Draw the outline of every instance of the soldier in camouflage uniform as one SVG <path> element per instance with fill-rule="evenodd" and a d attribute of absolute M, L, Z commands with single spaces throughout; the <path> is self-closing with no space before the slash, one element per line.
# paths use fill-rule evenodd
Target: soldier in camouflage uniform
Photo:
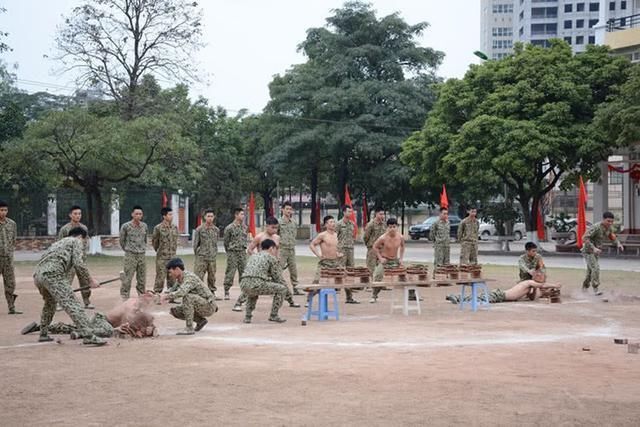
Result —
<path fill-rule="evenodd" d="M 219 236 L 219 230 L 214 224 L 215 214 L 213 210 L 209 209 L 205 211 L 205 223 L 196 228 L 194 235 L 193 245 L 195 256 L 194 272 L 202 281 L 207 273 L 207 285 L 214 295 L 217 289 L 215 285 L 216 279 L 216 258 L 218 249 L 217 245 Z M 217 301 L 222 298 L 216 298 Z"/>
<path fill-rule="evenodd" d="M 198 276 L 191 272 L 184 270 L 184 262 L 179 258 L 173 258 L 168 262 L 166 267 L 169 274 L 177 285 L 170 292 L 163 296 L 164 301 L 172 301 L 179 298 L 182 298 L 182 304 L 170 309 L 171 315 L 179 319 L 184 319 L 187 327 L 176 335 L 192 335 L 196 332 L 201 330 L 208 322 L 207 318 L 214 314 L 218 310 L 213 293 Z"/>
<path fill-rule="evenodd" d="M 70 230 L 77 227 L 83 228 L 88 233 L 88 228 L 80 222 L 82 218 L 82 211 L 80 206 L 73 206 L 69 209 L 69 213 L 70 222 L 60 228 L 57 238 L 59 240 L 68 236 Z M 96 307 L 90 302 L 91 290 L 89 289 L 83 289 L 81 293 L 85 308 L 86 309 L 93 309 Z M 72 284 L 75 272 L 72 268 L 69 273 L 69 280 Z M 83 253 L 86 256 L 88 237 L 85 241 L 85 247 Z M 81 287 L 85 287 L 87 285 L 80 283 Z"/>
<path fill-rule="evenodd" d="M 146 267 L 145 256 L 147 244 L 148 226 L 142 221 L 143 215 L 143 209 L 139 206 L 134 206 L 131 214 L 132 220 L 122 225 L 119 238 L 120 245 L 124 252 L 124 267 L 125 279 L 121 286 L 120 293 L 122 299 L 126 301 L 130 296 L 131 283 L 135 272 L 137 284 L 136 288 L 138 295 L 144 294 L 146 290 Z"/>
<path fill-rule="evenodd" d="M 8 206 L 6 202 L 0 200 L 0 275 L 2 275 L 3 280 L 5 297 L 8 305 L 8 314 L 21 314 L 23 313 L 15 308 L 15 301 L 17 297 L 15 290 L 16 285 L 14 268 L 13 263 L 13 258 L 16 244 L 17 228 L 16 223 L 7 217 L 8 211 Z"/>
<path fill-rule="evenodd" d="M 603 212 L 603 219 L 600 223 L 595 224 L 586 231 L 583 237 L 583 246 L 581 250 L 583 254 L 587 267 L 587 273 L 582 288 L 584 292 L 591 286 L 597 296 L 603 294 L 599 290 L 600 280 L 599 275 L 600 271 L 599 266 L 599 255 L 604 244 L 610 242 L 614 244 L 623 252 L 624 248 L 612 230 L 612 226 L 614 221 L 614 215 L 610 212 Z"/>
<path fill-rule="evenodd" d="M 478 263 L 478 250 L 479 228 L 479 222 L 476 217 L 477 213 L 477 209 L 471 206 L 468 210 L 468 216 L 462 220 L 459 226 L 457 234 L 457 239 L 461 244 L 460 263 L 461 265 Z"/>
<path fill-rule="evenodd" d="M 349 206 L 345 206 L 343 212 L 343 218 L 337 223 L 336 230 L 338 242 L 338 251 L 342 253 L 342 265 L 345 267 L 354 267 L 355 265 L 354 255 L 355 233 L 355 225 L 351 220 L 351 216 L 354 210 Z M 353 297 L 353 291 L 350 289 L 345 289 L 346 297 L 346 303 L 350 303 L 357 304 L 358 302 Z"/>
<path fill-rule="evenodd" d="M 288 288 L 282 274 L 282 270 L 277 255 L 277 247 L 274 241 L 270 239 L 264 239 L 261 244 L 261 251 L 257 254 L 251 256 L 248 261 L 241 280 L 240 285 L 242 291 L 247 297 L 246 309 L 244 323 L 251 323 L 252 317 L 259 295 L 274 295 L 269 321 L 282 323 L 286 320 L 279 317 L 278 313 L 284 298 L 288 292 Z"/>
<path fill-rule="evenodd" d="M 537 253 L 537 245 L 532 242 L 527 242 L 525 245 L 525 253 L 519 259 L 518 264 L 520 281 L 532 279 L 536 271 L 544 273 L 546 272 L 545 266 L 541 255 Z"/>
<path fill-rule="evenodd" d="M 450 264 L 450 225 L 448 219 L 448 210 L 442 207 L 440 210 L 439 220 L 432 225 L 429 234 L 429 240 L 434 241 L 434 264 L 433 277 L 435 277 L 436 266 Z"/>
<path fill-rule="evenodd" d="M 558 284 L 545 283 L 545 274 L 541 271 L 538 271 L 534 273 L 534 279 L 524 280 L 518 283 L 511 288 L 506 290 L 498 289 L 491 290 L 489 293 L 489 303 L 495 303 L 510 302 L 525 299 L 534 300 L 540 297 L 542 288 L 549 289 L 558 289 L 562 286 Z M 444 298 L 454 304 L 460 304 L 460 295 L 450 294 Z M 479 301 L 487 301 L 483 292 L 477 295 Z M 471 295 L 465 295 L 465 302 L 471 302 Z"/>
<path fill-rule="evenodd" d="M 365 229 L 363 239 L 367 248 L 366 263 L 368 268 L 373 276 L 378 260 L 375 250 L 372 248 L 378 238 L 382 236 L 386 231 L 385 218 L 385 211 L 379 207 L 374 210 L 374 219 L 368 223 Z"/>
<path fill-rule="evenodd" d="M 48 336 L 48 329 L 55 313 L 56 303 L 60 304 L 73 321 L 79 337 L 84 338 L 83 343 L 99 345 L 106 344 L 96 336 L 91 328 L 89 319 L 74 296 L 68 274 L 70 269 L 75 269 L 80 282 L 89 284 L 93 288 L 98 287 L 98 283 L 91 277 L 85 263 L 83 254 L 84 246 L 83 240 L 86 236 L 86 231 L 79 227 L 70 230 L 69 236 L 58 241 L 45 251 L 35 269 L 34 282 L 43 298 L 45 304 L 42 310 L 39 341 L 44 342 L 53 340 Z"/>
<path fill-rule="evenodd" d="M 178 239 L 179 235 L 177 227 L 172 223 L 173 215 L 171 208 L 166 207 L 161 209 L 162 222 L 154 227 L 152 238 L 152 245 L 156 253 L 156 273 L 154 287 L 154 292 L 158 293 L 162 292 L 166 278 L 167 284 L 167 290 L 171 289 L 175 283 L 169 274 L 166 268 L 167 263 L 176 255 Z"/>
<path fill-rule="evenodd" d="M 298 278 L 295 249 L 297 230 L 297 225 L 293 218 L 293 208 L 290 201 L 283 204 L 283 215 L 279 222 L 279 228 L 278 233 L 281 239 L 280 241 L 279 254 L 281 264 L 283 270 L 288 269 L 291 283 L 293 289 L 294 295 L 300 295 L 304 294 L 297 289 L 298 283 Z"/>
<path fill-rule="evenodd" d="M 233 284 L 235 273 L 237 270 L 239 278 L 241 278 L 247 261 L 247 229 L 244 223 L 244 212 L 242 208 L 236 208 L 234 211 L 234 221 L 226 227 L 224 231 L 223 242 L 227 258 L 227 262 L 223 286 L 225 291 L 224 300 L 230 300 L 229 291 Z"/>

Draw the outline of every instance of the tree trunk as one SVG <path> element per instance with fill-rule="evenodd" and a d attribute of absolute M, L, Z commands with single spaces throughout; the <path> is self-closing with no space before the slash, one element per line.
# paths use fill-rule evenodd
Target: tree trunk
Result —
<path fill-rule="evenodd" d="M 102 197 L 100 188 L 94 188 L 94 196 L 96 204 L 96 227 L 94 235 L 102 234 L 104 231 L 104 209 Z"/>
<path fill-rule="evenodd" d="M 318 167 L 314 166 L 311 170 L 310 179 L 311 206 L 311 224 L 317 224 L 321 219 L 316 217 L 317 204 L 318 182 Z"/>
<path fill-rule="evenodd" d="M 94 234 L 95 228 L 94 214 L 93 203 L 93 196 L 91 191 L 89 188 L 85 188 L 85 194 L 87 209 L 87 226 L 89 230 L 90 234 Z"/>
<path fill-rule="evenodd" d="M 339 172 L 338 177 L 339 175 L 338 183 L 339 187 L 338 191 L 340 208 L 340 212 L 344 212 L 343 211 L 342 207 L 345 201 L 345 188 L 348 182 L 349 175 L 348 166 L 348 162 L 345 158 L 340 164 L 339 168 Z"/>
<path fill-rule="evenodd" d="M 271 212 L 272 202 L 271 191 L 267 189 L 265 189 L 261 194 L 263 199 L 264 207 L 265 221 L 270 215 L 271 217 Z"/>

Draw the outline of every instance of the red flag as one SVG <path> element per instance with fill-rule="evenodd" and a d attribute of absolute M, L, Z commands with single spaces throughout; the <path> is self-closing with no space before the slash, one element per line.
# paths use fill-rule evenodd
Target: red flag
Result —
<path fill-rule="evenodd" d="M 200 226 L 202 222 L 202 215 L 200 214 L 198 214 L 196 218 L 196 227 Z"/>
<path fill-rule="evenodd" d="M 576 234 L 576 243 L 578 248 L 582 248 L 583 244 L 583 236 L 586 231 L 586 206 L 588 198 L 587 193 L 582 177 L 580 177 L 580 182 L 578 204 L 578 216 Z"/>
<path fill-rule="evenodd" d="M 162 193 L 162 197 L 161 200 L 162 208 L 163 208 L 167 207 L 168 203 L 168 198 L 166 193 L 163 189 Z"/>
<path fill-rule="evenodd" d="M 345 206 L 347 206 L 351 207 L 352 211 L 351 213 L 350 220 L 354 225 L 354 230 L 353 234 L 355 238 L 356 237 L 358 229 L 356 221 L 355 210 L 354 212 L 353 207 L 351 199 L 348 188 L 348 185 L 345 185 Z"/>
<path fill-rule="evenodd" d="M 368 208 L 366 196 L 366 192 L 363 192 L 363 211 L 362 226 L 365 227 L 368 221 Z"/>
<path fill-rule="evenodd" d="M 545 228 L 543 219 L 542 210 L 540 202 L 538 202 L 537 217 L 537 236 L 539 240 L 544 240 L 545 236 Z"/>
<path fill-rule="evenodd" d="M 253 191 L 250 195 L 249 206 L 249 233 L 250 231 L 252 237 L 256 236 L 255 210 L 255 201 Z"/>
<path fill-rule="evenodd" d="M 445 184 L 443 184 L 442 193 L 441 191 L 440 200 L 440 207 L 446 209 L 448 209 L 449 205 Z"/>
<path fill-rule="evenodd" d="M 315 209 L 315 224 L 316 232 L 319 233 L 321 232 L 321 220 L 320 215 L 321 217 L 321 212 L 320 197 L 318 196 Z"/>

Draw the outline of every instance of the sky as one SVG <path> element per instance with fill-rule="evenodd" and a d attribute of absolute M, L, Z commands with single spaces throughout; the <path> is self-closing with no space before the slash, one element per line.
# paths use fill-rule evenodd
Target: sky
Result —
<path fill-rule="evenodd" d="M 209 99 L 209 105 L 221 105 L 231 112 L 246 109 L 253 113 L 261 112 L 269 99 L 268 86 L 274 75 L 283 73 L 293 65 L 304 62 L 306 57 L 297 51 L 297 46 L 305 39 L 308 28 L 325 26 L 325 17 L 331 16 L 331 10 L 343 6 L 343 0 L 200 0 L 203 11 L 204 41 L 207 45 L 200 50 L 195 59 L 205 78 L 206 83 L 191 85 L 191 94 Z M 53 93 L 71 95 L 75 90 L 74 74 L 56 74 L 56 63 L 49 58 L 55 55 L 54 39 L 57 26 L 64 22 L 63 16 L 69 14 L 73 7 L 81 4 L 82 0 L 0 0 L 0 5 L 8 10 L 0 16 L 0 29 L 10 33 L 6 41 L 14 51 L 3 54 L 1 58 L 11 66 L 15 65 L 19 87 L 30 92 L 47 90 Z M 382 16 L 397 12 L 410 24 L 426 21 L 431 25 L 417 42 L 421 45 L 443 51 L 447 55 L 437 73 L 443 78 L 462 77 L 470 64 L 480 62 L 473 54 L 480 44 L 480 0 L 371 0 L 372 7 Z"/>

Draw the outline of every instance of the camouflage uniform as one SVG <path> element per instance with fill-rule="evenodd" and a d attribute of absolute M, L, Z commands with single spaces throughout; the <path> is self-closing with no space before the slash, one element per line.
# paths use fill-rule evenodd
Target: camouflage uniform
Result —
<path fill-rule="evenodd" d="M 187 329 L 193 328 L 193 321 L 197 323 L 210 316 L 217 311 L 217 307 L 213 293 L 196 274 L 184 270 L 181 282 L 176 283 L 176 289 L 171 291 L 168 295 L 170 299 L 175 299 L 182 298 L 182 304 L 171 308 L 170 313 L 176 318 L 185 320 Z"/>
<path fill-rule="evenodd" d="M 84 224 L 80 223 L 76 224 L 69 222 L 60 228 L 57 238 L 59 240 L 68 236 L 71 229 L 78 227 L 82 228 L 86 232 L 88 237 L 88 229 Z M 86 306 L 90 304 L 91 289 L 83 289 L 81 292 L 82 298 L 85 305 Z M 89 240 L 87 238 L 85 241 L 83 253 L 84 257 L 84 261 L 86 262 L 86 256 L 87 248 Z M 73 269 L 69 271 L 69 282 L 72 283 L 75 273 Z M 88 286 L 88 283 L 80 283 L 80 286 L 83 287 Z"/>
<path fill-rule="evenodd" d="M 248 254 L 246 253 L 247 245 L 247 228 L 242 224 L 237 224 L 233 222 L 226 227 L 224 231 L 223 242 L 227 257 L 227 262 L 223 286 L 225 290 L 225 296 L 229 291 L 232 286 L 236 270 L 237 270 L 240 279 L 243 274 L 247 260 Z"/>
<path fill-rule="evenodd" d="M 103 338 L 108 338 L 113 336 L 114 330 L 113 326 L 108 321 L 104 314 L 97 312 L 89 322 L 89 327 L 96 336 Z M 67 324 L 62 322 L 55 322 L 50 325 L 48 329 L 48 334 L 70 334 L 78 331 L 78 328 L 74 325 Z"/>
<path fill-rule="evenodd" d="M 545 269 L 543 260 L 540 254 L 536 253 L 534 257 L 530 257 L 529 255 L 525 253 L 520 257 L 518 262 L 519 272 L 519 277 L 520 281 L 529 280 L 533 279 L 529 272 L 531 270 L 538 270 L 538 269 L 544 273 L 546 271 Z"/>
<path fill-rule="evenodd" d="M 312 284 L 318 284 L 320 279 L 320 270 L 323 268 L 338 268 L 343 267 L 343 261 L 339 258 L 335 259 L 319 259 Z"/>
<path fill-rule="evenodd" d="M 10 312 L 14 311 L 15 307 L 14 303 L 17 296 L 14 292 L 16 287 L 14 266 L 13 265 L 13 258 L 16 242 L 17 228 L 16 223 L 7 217 L 4 222 L 0 222 L 0 274 L 3 278 L 4 290 L 5 296 L 8 306 Z"/>
<path fill-rule="evenodd" d="M 274 295 L 270 316 L 271 319 L 277 318 L 279 310 L 282 305 L 283 300 L 289 291 L 283 276 L 279 260 L 267 252 L 260 252 L 260 253 L 250 256 L 240 282 L 240 287 L 243 293 L 247 298 L 245 319 L 250 320 L 258 299 L 259 295 Z"/>
<path fill-rule="evenodd" d="M 363 239 L 366 246 L 367 247 L 366 264 L 371 274 L 373 275 L 378 261 L 377 256 L 373 248 L 374 244 L 377 240 L 380 237 L 384 234 L 386 230 L 386 226 L 384 222 L 379 223 L 375 220 L 371 220 L 365 228 Z"/>
<path fill-rule="evenodd" d="M 501 303 L 506 301 L 506 295 L 504 291 L 500 289 L 495 289 L 489 292 L 489 303 Z M 460 295 L 450 294 L 445 299 L 455 304 L 460 304 Z M 484 293 L 478 294 L 478 301 L 485 301 Z M 465 295 L 464 302 L 471 302 L 471 295 Z"/>
<path fill-rule="evenodd" d="M 34 282 L 44 300 L 44 305 L 41 316 L 41 335 L 48 335 L 48 330 L 56 310 L 56 302 L 62 307 L 73 321 L 78 332 L 81 337 L 89 337 L 93 335 L 88 317 L 83 309 L 74 296 L 69 279 L 69 270 L 74 269 L 81 283 L 90 283 L 90 275 L 85 263 L 83 254 L 84 246 L 83 242 L 75 237 L 67 237 L 56 242 L 47 249 L 36 266 L 34 276 Z"/>
<path fill-rule="evenodd" d="M 214 294 L 217 289 L 215 285 L 216 279 L 216 258 L 218 249 L 217 244 L 219 236 L 219 230 L 214 224 L 209 228 L 206 224 L 202 224 L 195 230 L 193 244 L 195 256 L 194 272 L 202 281 L 207 273 L 207 283 L 208 287 Z"/>
<path fill-rule="evenodd" d="M 434 263 L 433 278 L 435 275 L 436 267 L 440 265 L 450 264 L 450 225 L 448 221 L 444 222 L 441 220 L 437 220 L 431 227 L 429 235 L 429 239 L 434 242 Z"/>
<path fill-rule="evenodd" d="M 468 216 L 462 220 L 459 226 L 457 236 L 457 240 L 461 243 L 460 264 L 478 264 L 478 250 L 479 228 L 479 221 Z"/>
<path fill-rule="evenodd" d="M 154 287 L 154 292 L 159 293 L 163 291 L 165 278 L 167 282 L 167 289 L 171 289 L 174 285 L 174 281 L 169 275 L 166 265 L 171 258 L 175 257 L 177 250 L 177 244 L 179 235 L 177 227 L 173 224 L 167 225 L 164 221 L 154 227 L 152 238 L 152 244 L 155 251 L 156 249 L 156 273 Z"/>
<path fill-rule="evenodd" d="M 119 240 L 121 247 L 125 252 L 124 259 L 124 268 L 125 278 L 120 290 L 120 294 L 123 299 L 128 299 L 130 296 L 131 283 L 135 272 L 137 284 L 136 288 L 138 295 L 142 295 L 146 290 L 146 268 L 145 255 L 147 244 L 148 227 L 143 221 L 137 226 L 131 221 L 126 223 L 121 227 Z"/>
<path fill-rule="evenodd" d="M 354 249 L 355 239 L 354 237 L 355 225 L 344 216 L 337 224 L 336 230 L 338 242 L 338 251 L 343 253 L 342 262 L 342 267 L 355 267 L 354 254 Z M 347 301 L 352 300 L 353 293 L 351 289 L 345 289 Z"/>
<path fill-rule="evenodd" d="M 283 270 L 288 269 L 292 287 L 296 292 L 298 284 L 298 278 L 295 249 L 297 229 L 297 225 L 293 219 L 288 220 L 284 217 L 280 219 L 279 224 L 280 245 L 279 252 L 281 265 Z"/>
<path fill-rule="evenodd" d="M 587 289 L 591 286 L 597 292 L 600 282 L 599 255 L 594 252 L 594 248 L 602 249 L 605 242 L 609 241 L 616 245 L 621 244 L 610 228 L 606 228 L 601 221 L 600 223 L 594 225 L 587 230 L 583 237 L 583 246 L 581 250 L 587 266 L 587 272 L 582 288 Z"/>
<path fill-rule="evenodd" d="M 396 268 L 400 266 L 400 262 L 398 258 L 388 259 L 385 264 L 379 263 L 376 267 L 373 276 L 373 282 L 379 282 L 384 280 L 384 268 Z M 376 299 L 378 295 L 383 288 L 381 287 L 374 287 L 373 290 L 372 297 Z"/>

